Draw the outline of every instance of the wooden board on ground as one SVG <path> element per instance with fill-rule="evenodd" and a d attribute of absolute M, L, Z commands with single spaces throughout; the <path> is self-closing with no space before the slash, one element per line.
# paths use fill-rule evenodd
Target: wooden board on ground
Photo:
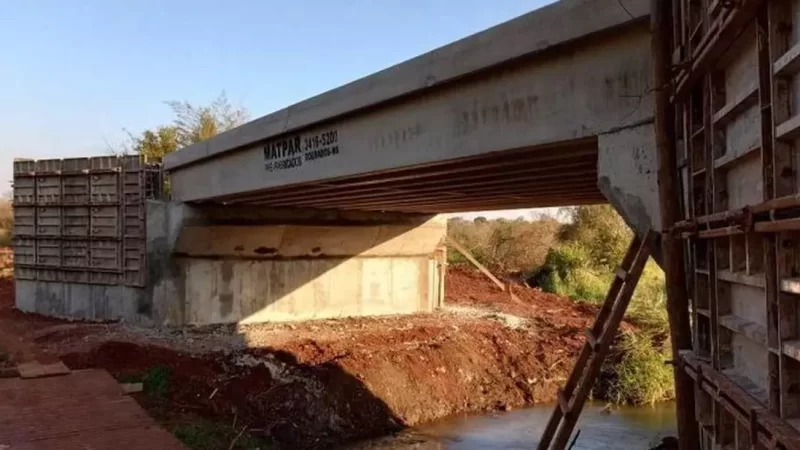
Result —
<path fill-rule="evenodd" d="M 54 450 L 122 448 L 133 450 L 166 450 L 183 448 L 169 433 L 159 427 L 155 422 L 133 399 L 128 396 L 114 378 L 104 370 L 80 370 L 66 375 L 27 379 L 20 378 L 0 379 L 0 448 L 8 448 L 16 450 Z"/>

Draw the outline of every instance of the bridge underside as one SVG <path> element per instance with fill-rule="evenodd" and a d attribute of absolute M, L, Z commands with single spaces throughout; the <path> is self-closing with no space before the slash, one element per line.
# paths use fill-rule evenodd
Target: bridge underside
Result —
<path fill-rule="evenodd" d="M 592 138 L 551 145 L 498 152 L 419 166 L 277 188 L 213 199 L 213 203 L 259 205 L 274 207 L 293 207 L 422 213 L 459 212 L 463 211 L 526 208 L 598 203 L 606 202 L 597 185 L 597 140 Z"/>

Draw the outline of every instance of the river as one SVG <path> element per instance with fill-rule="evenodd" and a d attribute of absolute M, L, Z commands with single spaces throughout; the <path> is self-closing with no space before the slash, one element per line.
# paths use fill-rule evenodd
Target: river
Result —
<path fill-rule="evenodd" d="M 450 418 L 403 432 L 398 435 L 347 447 L 348 450 L 386 449 L 391 450 L 481 450 L 508 449 L 533 449 L 552 411 L 553 405 L 542 405 L 508 412 Z M 576 428 L 581 432 L 572 450 L 631 449 L 646 450 L 660 443 L 662 436 L 676 435 L 675 410 L 674 403 L 664 403 L 649 407 L 615 407 L 610 413 L 604 412 L 602 404 L 587 404 Z"/>

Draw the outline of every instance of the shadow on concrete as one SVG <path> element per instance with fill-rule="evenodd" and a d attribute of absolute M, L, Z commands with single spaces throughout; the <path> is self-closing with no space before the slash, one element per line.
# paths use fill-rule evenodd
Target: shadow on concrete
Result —
<path fill-rule="evenodd" d="M 176 204 L 162 204 L 163 231 L 148 223 L 148 236 L 153 236 L 149 261 L 148 304 L 138 312 L 156 323 L 175 324 L 247 323 L 419 312 L 431 310 L 438 299 L 438 266 L 433 260 L 446 232 L 446 222 L 429 215 L 350 212 L 319 210 L 281 210 L 226 206 L 189 207 Z M 157 216 L 150 207 L 147 217 Z"/>

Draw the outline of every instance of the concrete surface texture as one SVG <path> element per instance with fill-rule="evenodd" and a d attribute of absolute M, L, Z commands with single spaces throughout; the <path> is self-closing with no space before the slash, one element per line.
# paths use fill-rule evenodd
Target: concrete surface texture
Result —
<path fill-rule="evenodd" d="M 553 157 L 566 149 L 547 146 L 600 136 L 652 121 L 652 81 L 645 1 L 627 1 L 627 12 L 618 2 L 564 0 L 364 79 L 267 116 L 167 157 L 175 200 L 253 203 L 279 205 L 275 189 L 349 179 L 366 174 L 379 174 L 469 158 L 500 159 L 509 151 Z M 482 206 L 506 207 L 507 203 L 490 202 L 522 192 L 527 196 L 516 207 L 554 206 L 558 201 L 579 203 L 581 193 L 596 192 L 596 182 L 591 175 L 574 173 L 562 166 L 563 177 L 549 180 L 543 172 L 507 181 L 508 190 L 450 190 L 458 194 L 482 193 L 488 202 Z M 405 192 L 367 202 L 360 200 L 341 208 L 371 210 L 434 211 L 419 204 L 437 196 L 436 190 Z M 464 198 L 452 195 L 453 203 Z M 310 194 L 297 201 L 315 198 Z M 602 201 L 597 194 L 590 201 Z M 391 189 L 402 190 L 400 183 Z"/>
<path fill-rule="evenodd" d="M 639 232 L 659 224 L 652 125 L 652 77 L 646 0 L 563 0 L 556 3 L 169 155 L 164 163 L 170 174 L 173 203 L 149 201 L 146 207 L 146 281 L 142 288 L 42 281 L 19 284 L 17 298 L 21 309 L 51 315 L 103 320 L 122 319 L 136 323 L 176 325 L 299 319 L 429 311 L 443 298 L 442 244 L 447 225 L 435 212 L 598 203 L 606 196 Z"/>
<path fill-rule="evenodd" d="M 266 214 L 251 209 L 192 208 L 182 204 L 150 202 L 151 270 L 148 288 L 152 302 L 152 318 L 156 323 L 176 325 L 293 320 L 430 311 L 441 302 L 443 275 L 442 258 L 436 255 L 446 233 L 446 222 L 443 217 L 419 217 L 341 212 L 331 215 L 273 210 Z M 294 224 L 311 219 L 316 225 Z"/>
<path fill-rule="evenodd" d="M 649 13 L 649 2 L 645 0 L 622 0 L 618 2 L 603 0 L 562 0 L 379 72 L 255 120 L 245 125 L 167 156 L 164 168 L 171 170 L 257 142 L 265 140 L 391 100 L 439 87 L 464 77 L 516 59 L 551 50 L 580 39 L 624 25 L 632 21 L 644 19 Z"/>

